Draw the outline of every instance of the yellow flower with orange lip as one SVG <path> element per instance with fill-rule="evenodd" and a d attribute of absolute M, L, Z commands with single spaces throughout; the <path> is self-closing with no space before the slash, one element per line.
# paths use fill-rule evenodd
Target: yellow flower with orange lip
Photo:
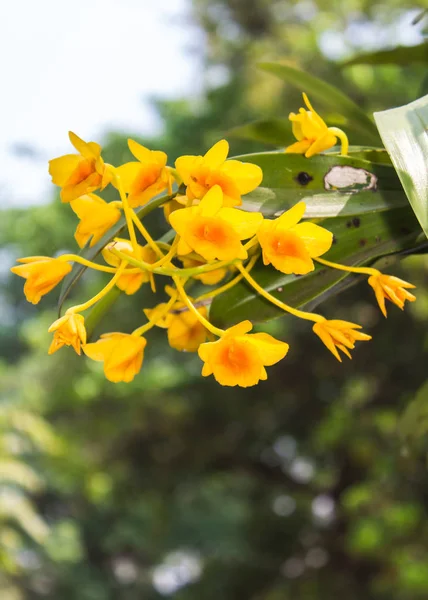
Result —
<path fill-rule="evenodd" d="M 197 275 L 193 275 L 192 277 L 201 281 L 205 285 L 215 285 L 225 278 L 230 269 L 226 267 L 222 267 L 211 271 Z M 201 256 L 200 260 L 192 258 L 184 257 L 184 256 L 179 258 L 182 263 L 184 268 L 193 268 L 205 265 L 207 264 Z"/>
<path fill-rule="evenodd" d="M 242 205 L 242 195 L 251 192 L 260 185 L 263 175 L 261 168 L 256 165 L 235 160 L 226 160 L 229 152 L 229 143 L 225 140 L 220 140 L 203 156 L 180 156 L 175 163 L 176 170 L 187 187 L 186 194 L 189 199 L 202 199 L 211 188 L 216 185 L 220 186 L 224 195 L 224 206 L 230 207 Z"/>
<path fill-rule="evenodd" d="M 91 359 L 104 362 L 104 372 L 107 379 L 112 382 L 128 382 L 132 381 L 141 368 L 143 360 L 145 347 L 147 343 L 145 338 L 117 332 L 103 334 L 97 342 L 86 344 L 83 348 L 85 354 Z"/>
<path fill-rule="evenodd" d="M 264 220 L 256 234 L 263 252 L 263 261 L 265 265 L 271 264 L 278 270 L 286 274 L 305 274 L 314 270 L 313 258 L 319 257 L 330 249 L 333 239 L 332 233 L 313 223 L 299 223 L 304 214 L 306 207 L 303 200 L 274 220 Z"/>
<path fill-rule="evenodd" d="M 266 366 L 271 366 L 284 358 L 288 351 L 289 345 L 274 338 L 267 333 L 247 334 L 252 328 L 251 321 L 243 321 L 227 330 L 219 340 L 202 344 L 198 351 L 199 356 L 205 363 L 202 370 L 202 376 L 208 376 L 213 374 L 217 382 L 224 386 L 234 386 L 247 387 L 255 385 L 261 380 L 267 379 Z"/>
<path fill-rule="evenodd" d="M 125 192 L 129 194 L 128 199 L 129 206 L 133 208 L 141 206 L 145 204 L 156 195 L 166 189 L 171 190 L 172 182 L 172 176 L 169 167 L 166 166 L 167 158 L 166 152 L 158 151 L 152 151 L 129 138 L 128 143 L 130 151 L 138 160 L 138 162 L 129 162 L 117 168 L 116 173 L 120 179 Z"/>
<path fill-rule="evenodd" d="M 152 264 L 158 259 L 154 251 L 148 245 L 144 246 L 137 245 L 137 253 L 134 252 L 134 248 L 129 240 L 119 238 L 115 238 L 115 240 L 107 245 L 102 251 L 103 259 L 110 265 L 114 267 L 120 267 L 122 260 L 112 253 L 111 250 L 113 248 L 131 257 L 144 262 Z M 127 274 L 125 269 L 125 273 L 121 275 L 116 283 L 117 287 L 128 295 L 134 294 L 144 283 L 149 282 L 153 285 L 153 274 L 146 272 L 136 272 Z"/>
<path fill-rule="evenodd" d="M 60 195 L 62 202 L 69 202 L 98 189 L 103 189 L 112 181 L 112 167 L 104 163 L 101 157 L 101 146 L 94 142 L 85 142 L 75 134 L 69 131 L 69 137 L 72 144 L 80 154 L 69 154 L 53 159 L 49 163 L 49 172 L 52 178 L 52 182 L 62 188 Z"/>
<path fill-rule="evenodd" d="M 41 297 L 50 292 L 72 269 L 71 265 L 66 262 L 58 259 L 42 256 L 35 256 L 18 259 L 17 261 L 24 264 L 17 266 L 11 268 L 11 271 L 21 277 L 25 278 L 26 282 L 24 286 L 24 291 L 27 301 L 36 304 L 40 301 Z"/>
<path fill-rule="evenodd" d="M 412 302 L 416 300 L 416 297 L 407 290 L 410 289 L 414 289 L 415 286 L 405 281 L 394 276 L 383 274 L 379 272 L 375 275 L 371 275 L 368 279 L 368 282 L 374 290 L 378 304 L 384 316 L 387 317 L 387 313 L 385 303 L 385 299 L 391 301 L 402 310 L 404 309 L 405 300 Z"/>
<path fill-rule="evenodd" d="M 116 205 L 109 204 L 97 195 L 90 193 L 70 202 L 71 207 L 80 220 L 74 236 L 80 248 L 84 247 L 91 237 L 90 247 L 94 246 L 103 236 L 121 217 L 121 212 Z"/>
<path fill-rule="evenodd" d="M 49 327 L 48 332 L 54 332 L 54 337 L 47 354 L 52 354 L 64 346 L 72 346 L 77 354 L 81 354 L 81 345 L 86 344 L 86 331 L 84 323 L 84 318 L 82 315 L 75 313 L 66 313 L 64 316 L 58 319 Z"/>
<path fill-rule="evenodd" d="M 180 351 L 196 352 L 199 347 L 207 338 L 207 331 L 195 315 L 181 302 L 176 302 L 167 314 L 158 319 L 157 315 L 163 314 L 166 307 L 166 303 L 162 303 L 151 309 L 145 309 L 144 312 L 148 319 L 155 322 L 158 327 L 167 329 L 168 342 L 171 347 Z M 196 309 L 202 317 L 207 318 L 208 312 L 206 306 L 201 306 Z"/>
<path fill-rule="evenodd" d="M 325 345 L 340 362 L 342 362 L 338 349 L 351 358 L 349 350 L 354 349 L 356 341 L 368 341 L 372 337 L 357 330 L 361 329 L 360 325 L 340 320 L 326 320 L 315 323 L 313 330 Z"/>
<path fill-rule="evenodd" d="M 177 249 L 178 255 L 185 255 L 194 251 L 207 261 L 211 261 L 217 259 L 222 260 L 245 259 L 248 255 L 241 242 L 253 236 L 259 227 L 264 217 L 259 213 L 249 213 L 231 208 L 223 208 L 223 191 L 217 184 L 206 194 L 198 206 L 186 208 L 173 212 L 170 216 L 170 223 L 180 237 Z"/>
<path fill-rule="evenodd" d="M 308 158 L 332 147 L 336 145 L 337 141 L 337 136 L 333 133 L 337 128 L 329 128 L 322 118 L 315 111 L 309 101 L 307 95 L 303 92 L 303 98 L 308 110 L 300 108 L 298 114 L 291 112 L 289 118 L 292 123 L 292 128 L 293 134 L 298 141 L 286 148 L 285 152 L 303 154 Z"/>

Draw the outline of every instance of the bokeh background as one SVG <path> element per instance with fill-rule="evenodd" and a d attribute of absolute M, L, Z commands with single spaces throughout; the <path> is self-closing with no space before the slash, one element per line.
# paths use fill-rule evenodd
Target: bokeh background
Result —
<path fill-rule="evenodd" d="M 283 117 L 300 105 L 300 94 L 255 67 L 258 60 L 285 58 L 340 87 L 370 112 L 406 103 L 427 92 L 426 64 L 340 67 L 338 63 L 359 52 L 423 42 L 423 23 L 412 24 L 423 3 L 405 0 L 150 0 L 19 0 L 1 3 L 0 183 L 1 210 L 0 361 L 0 600 L 158 600 L 165 597 L 180 600 L 332 600 L 411 600 L 428 598 L 428 485 L 427 258 L 417 255 L 391 265 L 394 273 L 416 283 L 418 300 L 402 313 L 393 306 L 386 322 L 375 307 L 369 286 L 357 285 L 322 307 L 325 315 L 360 322 L 374 335 L 372 342 L 356 349 L 353 360 L 339 366 L 306 326 L 287 317 L 269 323 L 269 332 L 290 343 L 292 350 L 286 360 L 270 369 L 269 380 L 252 389 L 227 389 L 201 377 L 198 358 L 169 349 L 161 331 L 151 333 L 142 373 L 130 384 L 112 384 L 104 379 L 101 367 L 65 349 L 48 358 L 48 326 L 55 317 L 56 292 L 34 307 L 24 301 L 21 279 L 8 274 L 16 257 L 76 250 L 73 234 L 77 221 L 69 207 L 61 204 L 47 174 L 47 160 L 68 151 L 67 130 L 72 129 L 85 139 L 102 141 L 106 160 L 116 165 L 128 160 L 127 136 L 167 152 L 171 163 L 179 154 L 200 153 L 226 135 L 235 154 L 269 148 L 228 135 L 231 128 L 261 117 Z M 131 330 L 150 300 L 144 287 L 138 294 L 118 301 L 98 331 Z M 102 284 L 102 276 L 86 274 L 73 299 L 89 298 Z"/>

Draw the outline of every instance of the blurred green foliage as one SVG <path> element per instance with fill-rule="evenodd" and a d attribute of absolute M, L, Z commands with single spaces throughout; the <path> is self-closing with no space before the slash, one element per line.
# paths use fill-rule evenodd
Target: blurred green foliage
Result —
<path fill-rule="evenodd" d="M 269 323 L 271 333 L 289 342 L 292 349 L 285 362 L 273 368 L 268 381 L 248 390 L 220 388 L 214 381 L 201 379 L 198 358 L 168 349 L 161 331 L 151 334 L 143 371 L 131 384 L 109 384 L 98 366 L 65 350 L 48 358 L 48 326 L 55 317 L 55 293 L 35 308 L 25 303 L 20 279 L 4 275 L 1 281 L 0 504 L 0 599 L 5 600 L 154 600 L 169 595 L 179 600 L 325 600 L 336 599 L 411 600 L 428 597 L 428 479 L 427 475 L 426 364 L 428 303 L 426 258 L 422 254 L 391 265 L 391 271 L 417 284 L 418 301 L 401 313 L 393 306 L 386 322 L 375 306 L 369 286 L 354 286 L 324 307 L 327 316 L 358 321 L 373 334 L 373 342 L 355 352 L 353 361 L 338 365 L 304 324 L 285 318 Z M 193 17 L 206 31 L 205 95 L 197 99 L 155 102 L 165 126 L 158 138 L 141 141 L 167 151 L 172 161 L 178 154 L 199 153 L 232 128 L 257 118 L 283 118 L 300 104 L 299 93 L 255 68 L 254 63 L 284 57 L 340 88 L 369 112 L 408 102 L 418 96 L 427 64 L 337 67 L 326 59 L 326 48 L 340 43 L 349 56 L 376 48 L 377 36 L 389 31 L 387 45 L 394 46 L 402 19 L 411 19 L 418 6 L 403 0 L 290 1 L 280 0 L 193 0 Z M 0 236 L 6 248 L 5 261 L 21 256 L 74 249 L 75 215 L 56 199 L 51 204 L 28 210 L 6 210 L 0 221 Z M 100 331 L 129 329 L 148 302 L 144 288 L 132 298 L 119 298 Z M 128 159 L 124 132 L 110 134 L 105 145 L 105 159 L 115 165 Z M 87 297 L 101 286 L 102 276 L 83 277 L 76 298 Z M 230 138 L 233 154 L 263 149 L 259 143 Z M 150 226 L 156 230 L 160 223 L 154 214 Z"/>

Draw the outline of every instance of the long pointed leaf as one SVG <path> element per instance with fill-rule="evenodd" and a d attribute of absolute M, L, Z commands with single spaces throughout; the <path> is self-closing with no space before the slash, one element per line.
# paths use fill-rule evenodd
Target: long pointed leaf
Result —
<path fill-rule="evenodd" d="M 289 64 L 281 62 L 267 62 L 257 65 L 262 69 L 293 85 L 310 96 L 316 98 L 332 110 L 341 114 L 351 123 L 358 124 L 361 129 L 365 132 L 369 141 L 379 142 L 379 138 L 374 124 L 362 109 L 351 99 L 337 88 L 320 79 Z"/>
<path fill-rule="evenodd" d="M 428 238 L 428 95 L 427 95 L 405 106 L 375 113 L 374 117 L 385 146 L 389 153 L 410 203 L 425 233 Z"/>
<path fill-rule="evenodd" d="M 415 46 L 401 46 L 390 49 L 361 54 L 342 63 L 340 66 L 345 67 L 361 64 L 366 64 L 379 65 L 383 64 L 404 65 L 417 62 L 428 63 L 428 42 L 423 43 Z"/>

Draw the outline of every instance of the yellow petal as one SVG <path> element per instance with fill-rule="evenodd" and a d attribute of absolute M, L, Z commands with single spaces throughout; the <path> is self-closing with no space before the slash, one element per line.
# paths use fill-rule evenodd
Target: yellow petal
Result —
<path fill-rule="evenodd" d="M 324 328 L 322 323 L 314 323 L 313 330 L 316 334 L 335 357 L 339 362 L 343 362 L 330 335 Z"/>
<path fill-rule="evenodd" d="M 285 153 L 290 153 L 305 154 L 305 153 L 311 145 L 311 140 L 302 139 L 302 140 L 290 145 L 285 149 Z"/>
<path fill-rule="evenodd" d="M 324 121 L 320 116 L 314 109 L 311 104 L 306 93 L 302 93 L 305 104 L 311 113 L 311 116 L 319 127 L 326 127 L 326 125 Z"/>
<path fill-rule="evenodd" d="M 198 156 L 186 155 L 180 157 L 175 161 L 175 165 L 176 169 L 184 184 L 187 185 L 189 184 L 190 177 L 195 165 L 203 158 Z"/>
<path fill-rule="evenodd" d="M 198 207 L 200 213 L 204 216 L 213 216 L 217 214 L 223 205 L 223 191 L 219 185 L 214 185 L 205 195 L 201 201 Z"/>
<path fill-rule="evenodd" d="M 257 165 L 234 160 L 227 160 L 221 167 L 220 171 L 232 179 L 240 194 L 246 194 L 252 191 L 259 186 L 263 178 L 263 173 L 261 168 Z"/>
<path fill-rule="evenodd" d="M 294 136 L 298 141 L 302 141 L 304 137 L 303 135 L 302 128 L 300 120 L 296 120 L 299 118 L 292 112 L 289 117 L 289 118 L 292 122 L 292 132 Z M 296 119 L 293 119 L 293 117 L 297 117 Z"/>
<path fill-rule="evenodd" d="M 114 339 L 101 339 L 96 342 L 87 344 L 83 348 L 83 350 L 86 355 L 93 360 L 98 361 L 104 361 L 106 357 L 111 353 L 114 347 L 115 343 Z"/>
<path fill-rule="evenodd" d="M 321 137 L 317 138 L 315 142 L 309 147 L 305 154 L 305 158 L 309 158 L 317 154 L 335 146 L 337 142 L 337 138 L 331 133 L 327 130 Z"/>
<path fill-rule="evenodd" d="M 134 157 L 138 160 L 142 162 L 149 161 L 151 160 L 151 151 L 147 148 L 142 145 L 131 139 L 128 139 L 128 146 L 130 150 Z"/>
<path fill-rule="evenodd" d="M 276 339 L 270 335 L 265 333 L 256 333 L 249 336 L 251 340 L 256 346 L 263 364 L 267 366 L 270 366 L 276 363 L 287 355 L 289 348 L 288 344 Z"/>
<path fill-rule="evenodd" d="M 252 323 L 248 320 L 245 320 L 233 326 L 226 330 L 226 334 L 225 334 L 227 337 L 232 336 L 240 336 L 244 335 L 250 331 L 251 331 L 253 327 Z"/>
<path fill-rule="evenodd" d="M 223 139 L 216 143 L 204 156 L 204 162 L 209 168 L 214 169 L 218 168 L 226 159 L 228 155 L 229 149 L 229 145 L 227 141 Z"/>
<path fill-rule="evenodd" d="M 185 242 L 181 237 L 180 239 L 177 248 L 177 254 L 180 255 L 184 255 L 188 254 L 193 251 L 192 250 L 192 249 L 187 242 Z"/>
<path fill-rule="evenodd" d="M 129 192 L 133 183 L 140 172 L 142 167 L 141 163 L 137 162 L 129 162 L 122 165 L 116 169 L 117 174 L 119 177 L 124 189 L 127 193 Z M 113 178 L 113 185 L 118 186 Z"/>
<path fill-rule="evenodd" d="M 288 229 L 296 225 L 300 221 L 304 214 L 306 209 L 306 203 L 301 201 L 284 213 L 275 221 L 276 225 L 282 229 Z"/>
<path fill-rule="evenodd" d="M 255 235 L 260 225 L 263 221 L 263 215 L 260 213 L 252 213 L 232 208 L 223 208 L 218 212 L 218 217 L 228 222 L 236 232 L 241 240 L 249 238 Z"/>
<path fill-rule="evenodd" d="M 70 154 L 55 158 L 49 161 L 49 173 L 52 178 L 52 182 L 56 185 L 63 187 L 68 180 L 72 172 L 75 170 L 81 159 L 81 157 L 75 154 Z"/>
<path fill-rule="evenodd" d="M 302 223 L 293 227 L 292 231 L 296 233 L 303 241 L 308 252 L 311 258 L 319 257 L 330 249 L 333 239 L 333 234 L 326 229 L 313 223 Z"/>
<path fill-rule="evenodd" d="M 95 142 L 91 142 L 87 143 L 71 131 L 69 133 L 69 138 L 72 144 L 80 154 L 86 158 L 99 158 L 101 151 L 101 146 Z"/>

